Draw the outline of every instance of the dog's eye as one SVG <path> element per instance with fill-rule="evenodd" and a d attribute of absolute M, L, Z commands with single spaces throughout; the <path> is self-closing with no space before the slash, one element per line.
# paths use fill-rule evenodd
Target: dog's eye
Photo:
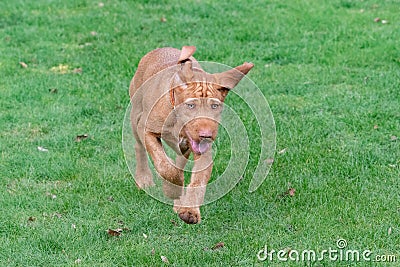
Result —
<path fill-rule="evenodd" d="M 194 109 L 195 108 L 195 104 L 191 103 L 188 103 L 186 104 L 189 109 Z"/>
<path fill-rule="evenodd" d="M 211 108 L 213 109 L 217 109 L 219 106 L 219 104 L 213 103 L 215 104 L 211 104 Z"/>

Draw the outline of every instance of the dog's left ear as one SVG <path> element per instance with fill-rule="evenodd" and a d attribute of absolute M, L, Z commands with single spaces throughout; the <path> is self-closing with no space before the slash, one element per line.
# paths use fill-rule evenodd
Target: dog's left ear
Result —
<path fill-rule="evenodd" d="M 218 84 L 225 88 L 229 90 L 234 88 L 247 73 L 253 68 L 254 64 L 246 62 L 241 65 L 234 68 L 225 72 L 219 73 L 214 74 L 214 78 L 215 77 Z"/>

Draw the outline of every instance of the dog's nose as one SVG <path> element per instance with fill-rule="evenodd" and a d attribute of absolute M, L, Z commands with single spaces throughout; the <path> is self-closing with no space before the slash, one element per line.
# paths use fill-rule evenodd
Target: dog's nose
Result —
<path fill-rule="evenodd" d="M 201 130 L 203 131 L 199 131 L 199 137 L 205 139 L 211 139 L 212 137 L 212 131 L 208 130 Z"/>

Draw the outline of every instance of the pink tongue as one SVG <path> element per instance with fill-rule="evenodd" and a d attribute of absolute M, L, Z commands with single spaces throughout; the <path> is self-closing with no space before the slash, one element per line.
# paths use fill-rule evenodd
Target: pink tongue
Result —
<path fill-rule="evenodd" d="M 203 141 L 197 142 L 193 140 L 190 141 L 193 152 L 194 152 L 198 154 L 202 154 L 208 151 L 210 147 L 211 143 L 208 141 Z"/>

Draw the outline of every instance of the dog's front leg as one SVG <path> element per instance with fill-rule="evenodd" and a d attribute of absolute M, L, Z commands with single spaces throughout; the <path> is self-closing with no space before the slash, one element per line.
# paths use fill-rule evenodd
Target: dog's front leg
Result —
<path fill-rule="evenodd" d="M 195 224 L 201 222 L 200 207 L 204 201 L 204 197 L 206 190 L 206 186 L 210 178 L 212 170 L 213 165 L 212 158 L 212 154 L 211 150 L 206 153 L 201 155 L 194 155 L 195 164 L 192 171 L 191 182 L 187 187 L 185 193 L 179 200 L 175 201 L 174 209 L 182 220 L 189 224 Z"/>
<path fill-rule="evenodd" d="M 159 135 L 147 131 L 144 135 L 146 149 L 153 161 L 154 166 L 159 175 L 167 181 L 163 181 L 163 190 L 165 195 L 173 199 L 179 198 L 181 194 L 182 189 L 184 180 L 183 170 L 174 165 L 173 161 L 167 156 L 162 145 Z"/>

